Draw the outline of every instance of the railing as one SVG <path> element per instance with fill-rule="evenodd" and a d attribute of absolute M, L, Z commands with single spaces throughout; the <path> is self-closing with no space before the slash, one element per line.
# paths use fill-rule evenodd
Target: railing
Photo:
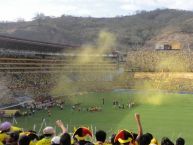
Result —
<path fill-rule="evenodd" d="M 108 72 L 115 71 L 117 68 L 117 64 L 113 62 L 107 61 L 92 61 L 88 63 L 82 64 L 78 62 L 73 63 L 68 61 L 70 61 L 71 60 L 61 59 L 40 59 L 22 58 L 0 58 L 0 72 L 13 73 L 41 73 L 39 72 L 47 73 L 51 73 L 70 72 Z"/>

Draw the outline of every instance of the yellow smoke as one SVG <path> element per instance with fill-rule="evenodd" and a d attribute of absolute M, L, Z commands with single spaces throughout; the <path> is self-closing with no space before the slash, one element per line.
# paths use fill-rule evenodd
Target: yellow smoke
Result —
<path fill-rule="evenodd" d="M 112 33 L 105 31 L 101 31 L 98 36 L 96 40 L 94 45 L 88 44 L 83 45 L 79 50 L 81 50 L 75 54 L 76 56 L 69 61 L 68 64 L 68 70 L 73 70 L 68 72 L 63 71 L 58 79 L 58 81 L 57 86 L 52 90 L 52 94 L 62 95 L 69 95 L 78 94 L 82 91 L 88 91 L 87 88 L 99 88 L 103 86 L 101 82 L 97 84 L 97 80 L 103 77 L 105 77 L 103 76 L 109 73 L 106 71 L 107 67 L 111 67 L 112 63 L 111 61 L 108 61 L 104 59 L 104 55 L 111 52 L 115 47 L 116 41 L 115 37 Z"/>
<path fill-rule="evenodd" d="M 161 105 L 167 102 L 168 98 L 164 95 L 164 93 L 158 90 L 145 90 L 148 92 L 144 92 L 142 95 L 141 93 L 139 94 L 135 97 L 135 101 L 141 104 L 146 104 L 157 105 Z"/>
<path fill-rule="evenodd" d="M 83 45 L 81 48 L 81 52 L 79 52 L 79 56 L 76 58 L 74 63 L 83 64 L 85 64 L 95 62 L 95 63 L 98 62 L 104 61 L 104 59 L 103 55 L 109 52 L 114 48 L 116 43 L 115 42 L 116 40 L 114 35 L 113 34 L 106 31 L 101 31 L 99 34 L 98 39 L 97 37 L 96 44 L 94 45 L 89 45 L 91 44 Z"/>
<path fill-rule="evenodd" d="M 150 72 L 136 73 L 135 77 L 136 76 L 142 80 L 139 84 L 139 82 L 135 84 L 135 87 L 142 90 L 146 91 L 146 93 L 138 95 L 135 100 L 139 102 L 140 103 L 144 103 L 156 105 L 161 105 L 167 103 L 171 103 L 171 102 L 170 98 L 166 97 L 165 92 L 163 92 L 167 90 L 172 91 L 180 91 L 176 84 L 175 83 L 179 73 L 181 73 L 186 72 L 188 68 L 187 63 L 185 58 L 179 55 L 173 55 L 175 56 L 170 55 L 170 51 L 165 53 L 160 52 L 160 55 L 157 54 L 159 58 L 155 66 L 156 72 Z M 152 63 L 151 61 L 148 63 Z"/>

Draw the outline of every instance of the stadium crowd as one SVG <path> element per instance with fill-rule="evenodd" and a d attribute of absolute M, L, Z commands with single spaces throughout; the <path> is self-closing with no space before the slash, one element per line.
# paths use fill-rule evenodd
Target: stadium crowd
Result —
<path fill-rule="evenodd" d="M 165 137 L 162 138 L 160 144 L 157 140 L 152 134 L 148 133 L 143 133 L 142 127 L 140 119 L 140 115 L 136 112 L 135 117 L 138 132 L 136 133 L 130 132 L 124 129 L 119 131 L 117 134 L 112 134 L 110 142 L 106 139 L 107 135 L 106 131 L 100 130 L 96 131 L 95 136 L 94 138 L 93 136 L 93 132 L 89 130 L 89 129 L 85 127 L 81 127 L 75 130 L 73 134 L 68 133 L 68 131 L 64 124 L 61 120 L 57 120 L 56 123 L 57 127 L 61 128 L 61 133 L 56 135 L 56 131 L 54 127 L 50 126 L 45 127 L 43 130 L 43 134 L 37 134 L 35 131 L 31 130 L 26 131 L 18 127 L 13 126 L 10 122 L 2 122 L 0 125 L 0 145 L 161 145 L 174 145 L 174 144 L 169 138 Z M 176 140 L 176 141 L 175 145 L 183 145 L 185 144 L 185 140 L 181 137 Z"/>
<path fill-rule="evenodd" d="M 132 69 L 129 71 L 146 72 L 158 72 L 162 71 L 167 72 L 182 72 L 186 71 L 187 72 L 191 72 L 193 71 L 192 56 L 193 55 L 191 52 L 187 51 L 154 51 L 142 50 L 140 51 L 133 51 L 128 53 L 127 56 L 127 61 L 126 63 L 127 69 Z M 178 63 L 178 66 L 176 66 L 176 63 Z"/>

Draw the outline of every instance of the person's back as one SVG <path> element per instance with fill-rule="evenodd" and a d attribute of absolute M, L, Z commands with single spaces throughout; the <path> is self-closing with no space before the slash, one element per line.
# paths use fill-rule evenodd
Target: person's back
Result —
<path fill-rule="evenodd" d="M 35 144 L 37 145 L 51 145 L 51 136 L 46 136 L 40 140 Z"/>
<path fill-rule="evenodd" d="M 185 144 L 185 140 L 183 138 L 179 137 L 176 141 L 176 145 L 184 145 Z"/>
<path fill-rule="evenodd" d="M 5 143 L 6 143 L 6 141 L 10 136 L 5 132 L 0 132 L 0 142 Z"/>

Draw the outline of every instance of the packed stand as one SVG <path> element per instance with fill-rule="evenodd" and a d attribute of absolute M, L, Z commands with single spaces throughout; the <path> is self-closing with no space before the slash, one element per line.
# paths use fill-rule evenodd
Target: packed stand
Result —
<path fill-rule="evenodd" d="M 137 127 L 138 132 L 136 133 L 123 129 L 121 130 L 116 134 L 112 134 L 111 139 L 109 142 L 107 139 L 107 133 L 103 130 L 98 130 L 95 134 L 87 128 L 85 127 L 79 127 L 79 128 L 75 130 L 73 134 L 68 133 L 68 131 L 61 120 L 56 120 L 56 124 L 61 130 L 60 134 L 56 134 L 56 131 L 54 127 L 50 126 L 46 126 L 43 130 L 42 134 L 40 135 L 35 132 L 36 131 L 30 130 L 26 131 L 20 128 L 14 126 L 9 122 L 5 122 L 1 123 L 0 128 L 0 145 L 174 145 L 174 144 L 169 138 L 165 137 L 164 136 L 161 140 L 159 144 L 158 140 L 150 133 L 147 133 L 143 134 L 142 126 L 141 123 L 140 119 L 140 115 L 136 113 L 135 116 Z M 185 140 L 183 138 L 179 137 L 176 141 L 175 145 L 183 145 L 185 144 Z"/>

